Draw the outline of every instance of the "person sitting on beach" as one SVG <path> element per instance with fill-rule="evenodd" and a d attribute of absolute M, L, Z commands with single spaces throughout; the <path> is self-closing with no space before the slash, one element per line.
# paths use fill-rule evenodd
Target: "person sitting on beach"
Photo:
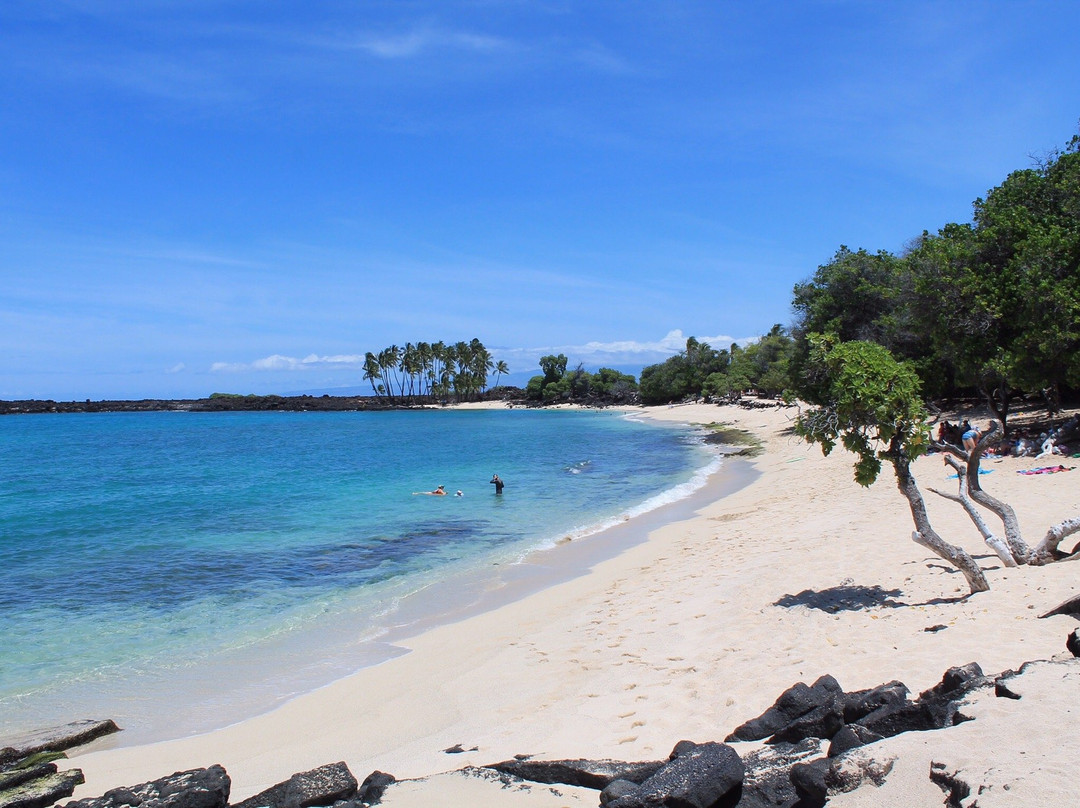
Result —
<path fill-rule="evenodd" d="M 980 430 L 976 427 L 971 427 L 963 433 L 962 438 L 964 449 L 970 452 L 974 449 L 981 435 Z"/>
<path fill-rule="evenodd" d="M 493 474 L 493 476 L 490 482 L 491 484 L 495 485 L 495 491 L 496 495 L 501 495 L 502 491 L 504 487 L 504 482 L 497 474 Z"/>
<path fill-rule="evenodd" d="M 444 496 L 446 495 L 445 486 L 440 484 L 434 491 L 413 492 L 413 495 L 425 495 Z"/>

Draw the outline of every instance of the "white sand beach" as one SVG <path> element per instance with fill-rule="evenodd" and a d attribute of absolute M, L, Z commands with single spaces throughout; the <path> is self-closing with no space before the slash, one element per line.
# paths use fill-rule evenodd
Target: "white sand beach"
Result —
<path fill-rule="evenodd" d="M 117 747 L 107 738 L 72 756 L 87 778 L 76 798 L 219 762 L 232 776 L 234 802 L 310 768 L 343 759 L 359 779 L 376 769 L 417 781 L 392 785 L 382 802 L 392 808 L 425 805 L 597 805 L 597 792 L 563 787 L 509 791 L 480 779 L 438 774 L 527 754 L 545 758 L 657 759 L 666 757 L 679 740 L 721 740 L 740 723 L 763 712 L 791 684 L 831 673 L 847 691 L 900 679 L 916 694 L 938 682 L 946 668 L 975 661 L 990 675 L 1036 659 L 1066 658 L 1065 638 L 1077 624 L 1072 617 L 1037 617 L 1080 591 L 1076 563 L 1008 569 L 990 552 L 961 508 L 927 492 L 927 486 L 954 488 L 940 457 L 927 455 L 913 466 L 939 534 L 978 557 L 993 588 L 967 600 L 964 577 L 911 541 L 912 519 L 888 468 L 869 490 L 852 482 L 851 457 L 840 448 L 829 458 L 788 432 L 795 410 L 691 405 L 639 411 L 645 417 L 689 423 L 723 422 L 749 430 L 761 438 L 765 452 L 750 461 L 760 474 L 746 488 L 711 501 L 688 520 L 664 524 L 641 542 L 570 581 L 402 642 L 411 652 L 293 700 L 268 714 L 205 735 L 138 747 Z M 834 805 L 942 805 L 942 791 L 927 778 L 931 758 L 986 784 L 978 806 L 1062 804 L 1070 796 L 1080 693 L 1079 664 L 1020 679 L 1021 701 L 982 697 L 968 710 L 977 720 L 943 732 L 911 733 L 882 742 L 901 758 L 885 783 L 831 799 Z M 1080 513 L 1080 471 L 1030 477 L 1015 472 L 1047 462 L 1009 458 L 986 464 L 985 488 L 1015 506 L 1026 538 L 1035 544 L 1051 524 Z M 864 608 L 835 608 L 838 597 Z M 468 752 L 447 754 L 458 743 Z"/>

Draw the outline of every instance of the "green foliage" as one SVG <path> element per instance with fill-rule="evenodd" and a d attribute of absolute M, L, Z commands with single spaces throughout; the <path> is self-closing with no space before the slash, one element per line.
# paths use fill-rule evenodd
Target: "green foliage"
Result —
<path fill-rule="evenodd" d="M 445 400 L 452 397 L 459 401 L 476 398 L 486 390 L 488 376 L 494 370 L 500 375 L 510 372 L 504 361 L 495 362 L 490 353 L 477 338 L 467 343 L 462 341 L 449 345 L 442 342 L 430 343 L 408 343 L 403 347 L 393 345 L 377 353 L 366 352 L 363 367 L 363 378 L 369 382 L 376 396 L 385 396 L 392 400 L 399 398 L 409 401 L 424 400 Z"/>
<path fill-rule="evenodd" d="M 842 245 L 830 262 L 819 267 L 812 280 L 795 286 L 793 304 L 797 317 L 797 332 L 803 335 L 810 333 L 835 333 L 844 341 L 861 340 L 886 344 L 895 326 L 893 320 L 901 290 L 901 261 L 885 250 L 872 254 L 863 249 L 854 252 Z"/>
<path fill-rule="evenodd" d="M 864 341 L 841 342 L 833 335 L 812 334 L 807 336 L 810 348 L 806 370 L 816 378 L 810 388 L 814 397 L 807 402 L 816 406 L 799 415 L 794 431 L 806 440 L 820 445 L 824 454 L 829 455 L 838 442 L 856 455 L 855 481 L 866 487 L 875 481 L 880 471 L 882 459 L 913 459 L 926 452 L 930 439 L 925 408 L 920 395 L 920 379 L 907 363 L 899 362 L 883 346 Z"/>
<path fill-rule="evenodd" d="M 1015 393 L 1043 393 L 1053 400 L 1062 387 L 1080 388 L 1080 136 L 1031 168 L 1016 171 L 975 203 L 972 223 L 948 223 L 935 233 L 924 232 L 902 256 L 843 248 L 808 281 L 794 287 L 797 349 L 792 359 L 792 375 L 804 379 L 810 351 L 807 334 L 833 332 L 843 341 L 868 340 L 888 348 L 896 358 L 910 360 L 923 381 L 923 389 L 933 395 L 976 390 L 982 393 L 1004 422 Z"/>
<path fill-rule="evenodd" d="M 611 368 L 600 368 L 592 377 L 591 388 L 595 395 L 618 402 L 629 401 L 638 389 L 638 385 L 634 377 Z"/>
<path fill-rule="evenodd" d="M 692 337 L 687 340 L 687 350 L 656 365 L 643 368 L 640 385 L 642 402 L 646 404 L 660 404 L 704 396 L 710 399 L 736 398 L 749 391 L 768 396 L 779 395 L 788 385 L 788 369 L 793 343 L 781 325 L 776 324 L 767 335 L 743 348 L 733 343 L 730 350 L 716 350 Z"/>
<path fill-rule="evenodd" d="M 566 355 L 560 354 L 556 356 L 550 355 L 541 357 L 539 363 L 544 375 L 544 380 L 545 386 L 551 384 L 560 382 L 566 373 L 568 360 Z"/>
<path fill-rule="evenodd" d="M 529 400 L 539 401 L 543 398 L 544 384 L 544 376 L 537 375 L 530 378 L 526 387 L 526 395 Z"/>
<path fill-rule="evenodd" d="M 572 371 L 566 372 L 568 360 L 563 354 L 556 356 L 545 356 L 539 361 L 545 375 L 532 377 L 526 388 L 526 395 L 530 400 L 551 403 L 559 401 L 597 401 L 619 403 L 630 401 L 638 389 L 634 376 L 609 368 L 602 368 L 595 374 L 591 374 L 580 364 Z"/>

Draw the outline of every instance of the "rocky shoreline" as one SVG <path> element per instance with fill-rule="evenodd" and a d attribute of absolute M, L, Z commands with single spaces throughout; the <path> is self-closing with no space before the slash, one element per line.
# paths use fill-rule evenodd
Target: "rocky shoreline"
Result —
<path fill-rule="evenodd" d="M 0 415 L 59 413 L 147 412 L 161 411 L 200 412 L 280 411 L 293 412 L 380 411 L 412 408 L 420 406 L 439 406 L 435 404 L 412 405 L 377 397 L 359 396 L 302 395 L 292 396 L 268 395 L 230 395 L 217 394 L 203 399 L 165 399 L 78 401 L 28 400 L 0 401 Z M 524 397 L 511 396 L 507 400 L 524 405 Z"/>
<path fill-rule="evenodd" d="M 878 742 L 906 733 L 948 730 L 975 719 L 964 712 L 968 699 L 983 691 L 1004 699 L 1021 700 L 1011 683 L 1032 669 L 1050 667 L 1061 668 L 1060 678 L 1080 664 L 1080 629 L 1075 629 L 1065 644 L 1073 657 L 1025 663 L 1021 668 L 987 677 L 976 662 L 948 669 L 939 683 L 911 700 L 907 686 L 896 680 L 848 694 L 831 675 L 822 676 L 810 685 L 800 682 L 785 690 L 768 710 L 736 727 L 723 741 L 679 742 L 666 760 L 630 762 L 603 759 L 538 760 L 527 754 L 485 766 L 467 766 L 447 774 L 489 781 L 510 793 L 546 787 L 559 797 L 558 786 L 596 791 L 598 804 L 607 808 L 821 808 L 833 797 L 867 787 L 882 787 L 898 761 L 895 755 L 878 747 Z M 62 808 L 360 808 L 379 804 L 386 792 L 400 782 L 392 775 L 376 770 L 359 782 L 344 761 L 297 774 L 241 802 L 229 803 L 231 780 L 221 764 L 186 771 L 64 804 Z M 67 758 L 64 751 L 118 730 L 113 721 L 84 721 L 23 737 L 0 749 L 0 808 L 46 808 L 71 795 L 84 778 L 79 768 L 58 772 L 57 761 Z M 933 762 L 926 776 L 942 790 L 945 806 L 975 805 L 965 800 L 994 784 L 971 782 L 944 763 Z M 464 752 L 460 745 L 443 750 L 449 755 Z"/>

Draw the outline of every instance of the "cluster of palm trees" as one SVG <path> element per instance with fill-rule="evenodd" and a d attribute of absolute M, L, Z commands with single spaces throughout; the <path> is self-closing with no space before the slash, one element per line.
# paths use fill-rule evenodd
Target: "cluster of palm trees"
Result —
<path fill-rule="evenodd" d="M 363 378 L 369 381 L 376 396 L 385 396 L 391 401 L 465 401 L 479 397 L 487 388 L 489 373 L 496 372 L 496 387 L 502 375 L 508 373 L 509 369 L 505 361 L 494 361 L 490 353 L 478 339 L 474 338 L 469 342 L 460 341 L 454 344 L 417 342 L 406 343 L 404 347 L 393 345 L 377 353 L 367 352 L 365 356 Z"/>

